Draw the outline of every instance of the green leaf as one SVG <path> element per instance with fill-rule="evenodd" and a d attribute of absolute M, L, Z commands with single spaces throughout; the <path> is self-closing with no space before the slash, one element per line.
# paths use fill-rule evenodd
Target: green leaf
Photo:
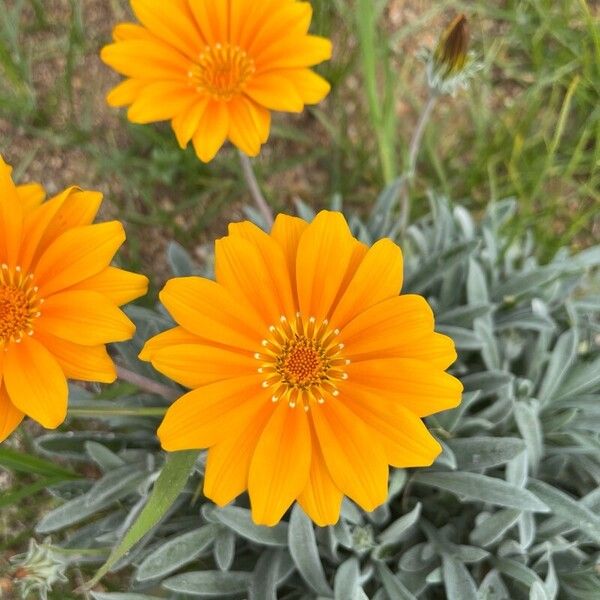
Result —
<path fill-rule="evenodd" d="M 600 517 L 585 506 L 562 491 L 544 482 L 537 480 L 530 480 L 528 486 L 553 512 L 557 516 L 563 519 L 564 521 L 577 528 L 585 535 L 600 543 Z"/>
<path fill-rule="evenodd" d="M 191 572 L 172 577 L 164 581 L 161 585 L 167 590 L 192 596 L 201 597 L 215 597 L 246 593 L 251 582 L 252 578 L 252 574 L 247 572 L 231 571 L 227 572 L 215 571 L 203 571 L 199 572 Z"/>
<path fill-rule="evenodd" d="M 390 600 L 418 600 L 389 569 L 384 563 L 377 563 L 377 569 L 385 590 Z"/>
<path fill-rule="evenodd" d="M 277 600 L 277 588 L 279 572 L 281 561 L 281 551 L 269 550 L 262 553 L 258 560 L 253 574 L 249 592 L 250 600 Z"/>
<path fill-rule="evenodd" d="M 507 531 L 516 524 L 522 511 L 515 509 L 503 509 L 484 519 L 471 533 L 469 538 L 472 543 L 484 547 L 489 546 L 500 540 Z"/>
<path fill-rule="evenodd" d="M 446 596 L 448 600 L 478 600 L 477 591 L 474 581 L 466 567 L 460 562 L 445 553 L 442 557 L 443 565 L 443 578 L 446 591 Z"/>
<path fill-rule="evenodd" d="M 360 588 L 359 581 L 360 570 L 358 561 L 355 557 L 351 557 L 341 564 L 337 569 L 334 580 L 334 600 L 355 600 L 358 594 Z"/>
<path fill-rule="evenodd" d="M 233 563 L 235 556 L 235 546 L 236 538 L 234 533 L 228 529 L 222 528 L 215 539 L 214 549 L 213 554 L 217 565 L 221 571 L 227 571 Z"/>
<path fill-rule="evenodd" d="M 574 366 L 560 387 L 556 392 L 553 399 L 555 401 L 571 398 L 583 394 L 596 391 L 600 385 L 600 358 L 590 362 L 583 362 Z"/>
<path fill-rule="evenodd" d="M 536 512 L 549 512 L 548 507 L 531 492 L 517 487 L 497 478 L 473 473 L 461 472 L 444 473 L 428 472 L 419 472 L 414 475 L 413 481 L 442 489 L 471 500 L 475 500 L 522 510 L 528 510 Z"/>
<path fill-rule="evenodd" d="M 253 523 L 250 511 L 244 508 L 232 506 L 227 506 L 223 508 L 214 508 L 210 511 L 210 515 L 239 535 L 254 542 L 265 545 L 272 546 L 287 546 L 288 532 L 288 524 L 283 521 L 273 527 L 260 526 Z"/>
<path fill-rule="evenodd" d="M 482 396 L 494 393 L 504 386 L 512 382 L 513 376 L 509 373 L 502 371 L 485 371 L 468 375 L 461 378 L 465 392 L 481 390 Z"/>
<path fill-rule="evenodd" d="M 310 587 L 318 594 L 329 596 L 333 593 L 326 579 L 320 558 L 312 523 L 297 503 L 292 510 L 289 527 L 288 537 L 289 551 L 299 572 Z"/>
<path fill-rule="evenodd" d="M 515 403 L 515 408 L 514 415 L 520 433 L 524 440 L 527 447 L 527 453 L 529 464 L 532 470 L 535 471 L 543 455 L 543 433 L 542 426 L 540 422 L 538 409 L 539 403 L 535 401 L 528 402 L 520 401 Z"/>
<path fill-rule="evenodd" d="M 144 594 L 130 593 L 111 593 L 93 592 L 92 590 L 91 594 L 94 600 L 160 600 L 160 598 L 153 596 L 149 596 Z"/>
<path fill-rule="evenodd" d="M 578 337 L 575 330 L 569 330 L 561 335 L 556 344 L 549 360 L 548 366 L 542 379 L 542 384 L 539 393 L 539 399 L 543 402 L 547 402 L 551 400 L 563 381 L 573 362 L 576 356 L 577 350 Z"/>
<path fill-rule="evenodd" d="M 165 576 L 194 561 L 214 540 L 218 527 L 214 524 L 207 524 L 200 528 L 172 538 L 164 542 L 153 552 L 147 556 L 139 566 L 136 573 L 136 580 L 141 581 L 150 580 Z"/>
<path fill-rule="evenodd" d="M 106 562 L 98 571 L 92 580 L 88 583 L 88 587 L 92 587 L 139 541 L 156 525 L 175 501 L 186 485 L 194 466 L 198 453 L 194 451 L 170 453 L 164 466 L 154 486 L 147 503 L 131 527 L 111 554 Z"/>
<path fill-rule="evenodd" d="M 188 252 L 177 242 L 171 241 L 168 246 L 167 251 L 167 259 L 172 272 L 175 277 L 185 277 L 193 275 L 196 270 L 195 266 Z"/>
<path fill-rule="evenodd" d="M 24 499 L 29 497 L 55 484 L 65 481 L 64 477 L 48 477 L 27 485 L 23 486 L 16 490 L 12 491 L 7 491 L 0 493 L 0 509 L 17 503 Z"/>
<path fill-rule="evenodd" d="M 417 523 L 420 517 L 422 504 L 419 502 L 410 512 L 403 515 L 386 528 L 379 536 L 379 541 L 384 544 L 389 544 L 396 543 L 404 539 L 404 535 L 411 527 Z"/>
<path fill-rule="evenodd" d="M 451 439 L 446 442 L 454 453 L 459 470 L 475 470 L 497 466 L 507 462 L 525 450 L 525 444 L 519 438 L 478 436 L 476 437 Z"/>
<path fill-rule="evenodd" d="M 62 480 L 77 479 L 81 477 L 79 475 L 68 469 L 59 466 L 54 463 L 32 455 L 15 451 L 6 447 L 0 447 L 0 466 L 10 470 L 20 472 L 54 478 L 62 478 Z"/>

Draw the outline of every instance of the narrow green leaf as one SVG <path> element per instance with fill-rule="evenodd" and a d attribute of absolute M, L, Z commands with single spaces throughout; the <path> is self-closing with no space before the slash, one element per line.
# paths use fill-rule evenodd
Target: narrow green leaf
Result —
<path fill-rule="evenodd" d="M 16 490 L 12 491 L 8 491 L 0 493 L 0 509 L 17 503 L 24 499 L 29 497 L 55 484 L 65 481 L 64 477 L 60 477 L 51 477 L 45 478 L 28 485 L 23 486 Z"/>
<path fill-rule="evenodd" d="M 421 503 L 419 502 L 410 512 L 405 514 L 400 517 L 390 525 L 380 534 L 379 539 L 381 543 L 387 544 L 396 543 L 403 540 L 405 534 L 419 519 L 421 512 Z"/>
<path fill-rule="evenodd" d="M 527 490 L 519 488 L 500 479 L 474 473 L 460 472 L 445 473 L 427 472 L 420 472 L 414 475 L 413 481 L 442 489 L 471 500 L 476 500 L 513 508 L 538 512 L 549 512 L 548 507 L 532 493 Z"/>
<path fill-rule="evenodd" d="M 131 593 L 111 593 L 93 592 L 92 590 L 91 595 L 94 600 L 161 600 L 155 596 L 151 596 L 143 594 Z"/>
<path fill-rule="evenodd" d="M 336 572 L 334 580 L 334 600 L 355 600 L 358 594 L 359 587 L 359 576 L 360 572 L 358 560 L 352 556 L 339 566 Z"/>
<path fill-rule="evenodd" d="M 521 439 L 509 437 L 495 437 L 480 436 L 476 437 L 451 439 L 446 442 L 453 451 L 457 461 L 458 469 L 466 471 L 493 467 L 503 464 L 507 462 L 525 450 L 525 445 Z"/>
<path fill-rule="evenodd" d="M 325 577 L 319 554 L 312 523 L 297 503 L 292 510 L 290 520 L 288 536 L 289 550 L 299 572 L 311 588 L 318 594 L 329 596 L 333 593 Z"/>
<path fill-rule="evenodd" d="M 249 591 L 250 600 L 277 600 L 277 588 L 279 572 L 281 561 L 281 551 L 269 550 L 263 552 L 257 562 L 252 578 Z"/>
<path fill-rule="evenodd" d="M 444 554 L 442 558 L 443 564 L 443 579 L 446 592 L 446 596 L 448 600 L 478 600 L 477 591 L 474 581 L 466 567 L 460 562 L 451 556 Z"/>
<path fill-rule="evenodd" d="M 155 484 L 147 503 L 131 527 L 111 554 L 106 563 L 102 566 L 89 583 L 88 587 L 94 586 L 111 568 L 122 557 L 156 525 L 175 501 L 185 486 L 193 469 L 198 453 L 194 451 L 170 453 L 166 462 Z"/>
<path fill-rule="evenodd" d="M 245 538 L 263 545 L 274 546 L 287 546 L 288 532 L 288 524 L 283 521 L 273 527 L 260 526 L 253 523 L 250 511 L 244 508 L 232 506 L 227 506 L 223 508 L 215 508 L 210 512 L 213 517 L 236 533 Z"/>
<path fill-rule="evenodd" d="M 542 380 L 542 384 L 539 393 L 539 398 L 542 402 L 546 402 L 550 401 L 563 381 L 573 362 L 576 357 L 578 338 L 574 329 L 562 334 L 558 340 L 552 352 L 548 366 Z"/>
<path fill-rule="evenodd" d="M 504 509 L 498 511 L 481 522 L 471 533 L 469 538 L 472 543 L 485 547 L 493 544 L 501 539 L 505 532 L 515 525 L 522 511 L 515 509 Z"/>
<path fill-rule="evenodd" d="M 18 452 L 6 447 L 0 447 L 0 466 L 10 470 L 49 477 L 62 477 L 63 480 L 80 478 L 79 475 L 68 469 L 59 466 L 54 463 L 33 455 Z"/>
<path fill-rule="evenodd" d="M 389 600 L 418 600 L 389 569 L 384 563 L 377 563 L 377 569 L 378 571 L 385 590 L 388 596 Z"/>

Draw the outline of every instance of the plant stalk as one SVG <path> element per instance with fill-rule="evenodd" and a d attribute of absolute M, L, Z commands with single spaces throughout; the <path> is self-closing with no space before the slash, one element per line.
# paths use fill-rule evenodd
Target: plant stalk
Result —
<path fill-rule="evenodd" d="M 146 392 L 161 396 L 168 401 L 172 401 L 178 398 L 181 394 L 175 389 L 155 381 L 151 379 L 127 369 L 121 366 L 117 366 L 117 372 L 118 378 L 132 384 Z"/>
<path fill-rule="evenodd" d="M 263 217 L 269 229 L 270 229 L 273 224 L 273 214 L 261 190 L 257 180 L 249 157 L 240 150 L 239 153 L 243 175 L 251 195 L 259 211 Z"/>

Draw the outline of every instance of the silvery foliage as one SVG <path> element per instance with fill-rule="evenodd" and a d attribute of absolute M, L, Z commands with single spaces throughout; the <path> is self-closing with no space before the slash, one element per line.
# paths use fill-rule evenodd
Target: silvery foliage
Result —
<path fill-rule="evenodd" d="M 600 262 L 600 246 L 574 255 L 563 249 L 546 265 L 537 264 L 533 239 L 510 239 L 505 226 L 518 208 L 513 199 L 492 204 L 479 222 L 464 208 L 432 195 L 430 213 L 412 225 L 401 240 L 396 225 L 396 200 L 402 179 L 384 191 L 368 219 L 351 216 L 353 232 L 368 244 L 384 236 L 399 240 L 405 252 L 405 292 L 424 294 L 435 310 L 438 330 L 454 337 L 460 357 L 451 370 L 465 383 L 464 399 L 460 407 L 426 419 L 445 450 L 430 469 L 392 470 L 388 503 L 368 515 L 346 499 L 338 525 L 316 528 L 297 506 L 273 529 L 252 524 L 245 495 L 221 510 L 201 495 L 204 454 L 200 454 L 184 491 L 154 527 L 110 570 L 123 573 L 119 592 L 92 592 L 95 600 L 148 600 L 155 598 L 229 597 L 256 600 L 411 600 L 415 598 L 461 600 L 597 600 L 600 596 L 600 404 L 599 295 L 594 273 Z M 164 460 L 155 436 L 156 419 L 132 416 L 108 417 L 106 430 L 90 426 L 89 431 L 44 435 L 36 444 L 44 455 L 69 458 L 90 473 L 89 479 L 56 486 L 50 490 L 61 503 L 37 525 L 39 534 L 53 534 L 74 562 L 99 566 L 135 521 L 147 501 Z M 143 339 L 171 325 L 165 311 L 133 308 L 129 312 L 139 325 L 135 341 L 118 349 L 127 366 L 169 385 L 149 366 L 135 360 Z M 123 387 L 114 400 L 72 388 L 72 406 L 94 404 L 100 417 L 103 407 L 161 406 L 161 399 Z M 168 254 L 176 276 L 196 272 L 193 263 L 181 248 L 173 244 Z M 299 203 L 300 215 L 310 219 L 313 211 Z"/>

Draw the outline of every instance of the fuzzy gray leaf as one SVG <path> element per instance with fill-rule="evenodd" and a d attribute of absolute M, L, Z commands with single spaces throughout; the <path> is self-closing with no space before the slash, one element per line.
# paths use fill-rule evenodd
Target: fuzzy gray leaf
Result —
<path fill-rule="evenodd" d="M 216 597 L 244 593 L 248 590 L 252 577 L 252 573 L 233 571 L 224 572 L 220 571 L 202 571 L 198 572 L 190 572 L 172 577 L 164 581 L 162 585 L 165 589 L 171 591 L 197 597 Z"/>

